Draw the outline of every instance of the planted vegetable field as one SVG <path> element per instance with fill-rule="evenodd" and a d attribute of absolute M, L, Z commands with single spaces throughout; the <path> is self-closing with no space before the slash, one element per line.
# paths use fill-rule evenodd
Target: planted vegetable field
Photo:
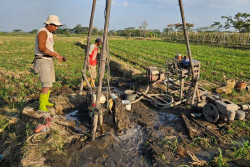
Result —
<path fill-rule="evenodd" d="M 214 82 L 222 81 L 222 77 L 224 74 L 228 78 L 235 78 L 245 80 L 250 80 L 250 72 L 249 68 L 250 64 L 250 54 L 249 50 L 242 50 L 232 49 L 220 47 L 216 47 L 197 45 L 191 45 L 192 55 L 194 59 L 200 60 L 202 65 L 201 72 L 201 78 L 207 80 Z M 145 69 L 151 65 L 160 67 L 164 67 L 164 62 L 168 59 L 172 59 L 176 53 L 174 52 L 177 51 L 182 55 L 186 55 L 186 45 L 184 44 L 173 43 L 160 41 L 154 41 L 146 40 L 148 41 L 130 40 L 111 40 L 110 43 L 111 52 L 112 56 L 115 56 L 139 69 Z"/>

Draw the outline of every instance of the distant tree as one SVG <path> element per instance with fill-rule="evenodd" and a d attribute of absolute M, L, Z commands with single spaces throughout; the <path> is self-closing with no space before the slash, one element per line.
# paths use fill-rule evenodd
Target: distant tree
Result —
<path fill-rule="evenodd" d="M 23 30 L 19 29 L 14 29 L 13 32 L 18 33 L 23 33 Z"/>
<path fill-rule="evenodd" d="M 127 27 L 129 28 L 125 28 L 124 31 L 124 36 L 128 36 L 129 37 L 134 36 L 135 27 Z"/>
<path fill-rule="evenodd" d="M 142 26 L 139 26 L 140 36 L 141 37 Z"/>
<path fill-rule="evenodd" d="M 133 32 L 133 36 L 141 37 L 141 34 L 139 29 L 135 29 Z"/>
<path fill-rule="evenodd" d="M 67 27 L 66 23 L 65 25 L 64 23 L 63 25 L 58 28 L 61 29 L 66 29 Z"/>
<path fill-rule="evenodd" d="M 104 29 L 101 29 L 98 34 L 99 35 L 103 35 Z"/>
<path fill-rule="evenodd" d="M 250 32 L 250 14 L 246 13 L 242 13 L 238 12 L 234 17 L 233 19 L 232 16 L 223 16 L 220 18 L 225 19 L 226 19 L 225 25 L 224 26 L 225 30 L 230 28 L 231 27 L 232 27 L 239 31 L 240 32 Z"/>
<path fill-rule="evenodd" d="M 98 35 L 99 31 L 96 27 L 92 27 L 92 35 Z"/>
<path fill-rule="evenodd" d="M 175 29 L 178 31 L 183 31 L 183 24 L 179 23 L 175 23 L 177 24 L 174 24 Z M 191 28 L 195 27 L 194 26 L 194 24 L 190 23 L 186 23 L 186 26 L 187 30 L 191 31 Z"/>
<path fill-rule="evenodd" d="M 195 30 L 198 32 L 214 32 L 215 30 L 213 26 L 206 26 L 204 27 L 200 27 Z"/>
<path fill-rule="evenodd" d="M 88 29 L 90 28 L 86 27 L 83 27 L 79 24 L 77 24 L 74 28 L 69 30 L 70 33 L 81 34 L 87 34 L 88 33 Z"/>
<path fill-rule="evenodd" d="M 64 35 L 69 36 L 70 32 L 69 34 L 70 28 L 67 28 L 67 25 L 63 24 L 65 25 L 60 26 L 56 31 L 55 33 L 58 34 L 66 34 Z"/>
<path fill-rule="evenodd" d="M 147 23 L 145 19 L 142 23 L 142 29 L 144 33 L 144 39 L 146 36 L 146 32 L 148 23 Z"/>
<path fill-rule="evenodd" d="M 117 31 L 113 30 L 110 30 L 109 33 L 110 36 L 114 36 L 117 35 Z"/>
<path fill-rule="evenodd" d="M 213 27 L 216 31 L 220 31 L 221 29 L 222 27 L 223 29 L 223 25 L 219 22 L 215 22 L 210 26 Z"/>
<path fill-rule="evenodd" d="M 28 33 L 33 34 L 35 34 L 39 31 L 36 29 L 33 30 Z"/>
<path fill-rule="evenodd" d="M 150 30 L 151 34 L 151 38 L 152 36 L 155 37 L 159 37 L 161 35 L 161 31 L 158 29 L 152 29 L 154 30 Z"/>
<path fill-rule="evenodd" d="M 82 33 L 84 34 L 88 34 L 89 28 L 90 27 L 82 27 Z"/>
<path fill-rule="evenodd" d="M 166 29 L 165 27 L 163 30 L 164 33 L 173 32 L 174 30 L 174 26 L 176 25 L 172 24 L 168 24 Z"/>

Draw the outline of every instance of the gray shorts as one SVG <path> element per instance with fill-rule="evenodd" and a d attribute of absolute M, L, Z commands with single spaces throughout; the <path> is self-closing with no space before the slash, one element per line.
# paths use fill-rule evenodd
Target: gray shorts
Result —
<path fill-rule="evenodd" d="M 42 83 L 42 87 L 52 87 L 52 83 L 56 82 L 55 81 L 55 74 L 54 69 L 53 60 L 40 59 L 36 59 L 34 62 L 34 69 L 35 73 L 39 75 L 39 78 Z"/>

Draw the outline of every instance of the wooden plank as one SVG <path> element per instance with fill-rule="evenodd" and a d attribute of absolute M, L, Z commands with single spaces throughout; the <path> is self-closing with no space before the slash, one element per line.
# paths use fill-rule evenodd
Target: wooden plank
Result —
<path fill-rule="evenodd" d="M 49 112 L 35 111 L 34 110 L 32 107 L 25 107 L 22 112 L 22 114 L 35 118 L 39 119 L 40 118 L 46 118 L 51 117 L 50 113 Z"/>
<path fill-rule="evenodd" d="M 182 103 L 182 99 L 183 93 L 184 85 L 183 72 L 180 78 L 180 100 Z"/>
<path fill-rule="evenodd" d="M 186 100 L 186 104 L 190 103 L 189 102 L 190 96 L 191 96 L 192 84 L 190 84 L 187 96 Z"/>
<path fill-rule="evenodd" d="M 194 89 L 193 93 L 192 100 L 191 104 L 194 104 L 196 96 L 196 94 L 198 90 L 198 81 L 195 81 Z"/>

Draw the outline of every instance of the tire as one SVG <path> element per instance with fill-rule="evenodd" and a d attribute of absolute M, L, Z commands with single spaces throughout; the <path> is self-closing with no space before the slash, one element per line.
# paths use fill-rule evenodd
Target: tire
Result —
<path fill-rule="evenodd" d="M 205 117 L 208 121 L 212 123 L 216 123 L 218 121 L 219 117 L 219 112 L 217 108 L 214 104 L 210 103 L 207 103 L 203 108 L 203 113 Z"/>

